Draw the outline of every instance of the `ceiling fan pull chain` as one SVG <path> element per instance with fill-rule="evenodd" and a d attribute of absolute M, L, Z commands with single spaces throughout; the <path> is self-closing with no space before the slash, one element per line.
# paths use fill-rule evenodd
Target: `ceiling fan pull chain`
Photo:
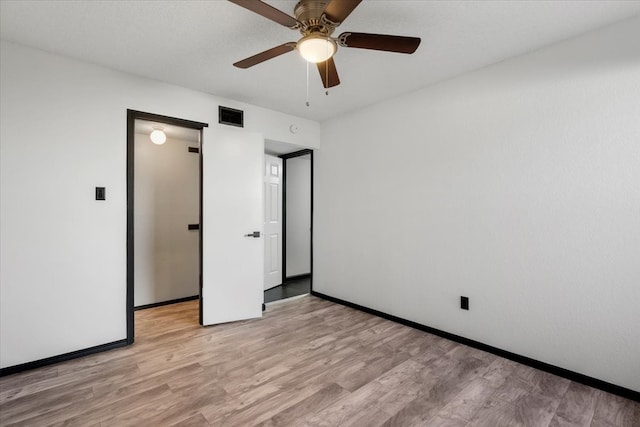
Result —
<path fill-rule="evenodd" d="M 304 61 L 306 62 L 306 106 L 308 107 L 310 106 L 309 97 L 309 63 L 308 61 Z"/>
<path fill-rule="evenodd" d="M 328 82 L 329 82 L 329 60 L 331 59 L 331 55 L 329 55 L 329 49 L 328 44 L 326 48 L 327 50 L 327 54 L 328 58 L 325 62 L 325 81 Z M 325 96 L 328 96 L 329 92 L 329 87 L 326 87 L 325 90 Z"/>

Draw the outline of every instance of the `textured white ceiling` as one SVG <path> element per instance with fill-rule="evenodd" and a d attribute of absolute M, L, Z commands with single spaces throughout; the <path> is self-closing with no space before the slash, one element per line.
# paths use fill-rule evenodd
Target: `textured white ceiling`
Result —
<path fill-rule="evenodd" d="M 428 85 L 595 29 L 640 14 L 640 1 L 391 1 L 365 0 L 335 32 L 352 31 L 404 35 L 422 37 L 422 44 L 414 55 L 341 48 L 335 58 L 342 83 L 325 96 L 316 68 L 310 68 L 310 107 L 306 106 L 306 64 L 295 51 L 245 70 L 234 68 L 231 63 L 285 42 L 298 40 L 299 34 L 226 1 L 24 1 L 2 0 L 0 4 L 0 36 L 4 39 L 109 67 L 225 97 L 320 121 L 363 106 L 408 92 Z M 292 16 L 296 0 L 266 1 Z"/>

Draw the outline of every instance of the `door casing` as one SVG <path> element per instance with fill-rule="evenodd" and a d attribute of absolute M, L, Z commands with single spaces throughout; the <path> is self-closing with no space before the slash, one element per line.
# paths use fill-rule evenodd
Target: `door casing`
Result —
<path fill-rule="evenodd" d="M 283 159 L 283 178 L 282 183 L 283 191 L 282 204 L 283 202 L 282 213 L 282 269 L 282 279 L 284 284 L 287 278 L 286 267 L 286 239 L 287 217 L 286 207 L 287 191 L 287 159 L 298 157 L 306 155 L 310 155 L 310 211 L 311 216 L 310 221 L 310 291 L 313 292 L 313 240 L 314 196 L 314 161 L 313 150 L 306 149 L 278 156 Z"/>
<path fill-rule="evenodd" d="M 202 173 L 202 130 L 209 124 L 129 109 L 127 113 L 127 240 L 127 265 L 126 306 L 127 344 L 133 344 L 135 328 L 134 321 L 134 295 L 135 289 L 134 272 L 134 188 L 135 121 L 139 119 L 199 130 L 200 132 L 199 189 L 199 221 L 202 225 Z M 203 304 L 202 295 L 202 249 L 203 241 L 201 232 L 199 238 L 199 286 L 200 290 L 199 321 L 201 325 L 203 321 L 202 308 Z"/>

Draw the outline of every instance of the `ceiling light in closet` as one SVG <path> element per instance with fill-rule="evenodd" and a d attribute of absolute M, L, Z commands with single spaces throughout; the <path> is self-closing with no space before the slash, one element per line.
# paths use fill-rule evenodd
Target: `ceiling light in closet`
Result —
<path fill-rule="evenodd" d="M 154 144 L 161 145 L 165 143 L 167 138 L 165 133 L 161 130 L 159 129 L 155 129 L 151 132 L 150 137 L 151 140 Z"/>

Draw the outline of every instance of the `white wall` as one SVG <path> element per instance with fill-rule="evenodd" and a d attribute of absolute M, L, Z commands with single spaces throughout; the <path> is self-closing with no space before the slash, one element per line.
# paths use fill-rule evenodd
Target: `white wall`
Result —
<path fill-rule="evenodd" d="M 640 391 L 640 43 L 640 19 L 635 19 L 465 75 L 405 96 L 322 123 L 322 149 L 315 154 L 314 290 L 613 383 Z M 459 310 L 459 296 L 470 296 L 470 311 Z"/>
<path fill-rule="evenodd" d="M 134 218 L 134 265 L 135 282 L 134 305 L 138 306 L 173 300 L 199 294 L 199 230 L 188 230 L 188 224 L 199 224 L 199 170 L 200 155 L 188 152 L 188 147 L 198 147 L 199 143 L 169 138 L 163 145 L 157 145 L 151 142 L 149 135 L 136 133 L 135 140 L 134 193 L 135 197 Z"/>
<path fill-rule="evenodd" d="M 126 109 L 132 109 L 210 123 L 203 136 L 216 133 L 218 104 L 245 110 L 245 131 L 261 133 L 264 138 L 315 148 L 319 146 L 319 125 L 315 122 L 100 67 L 2 41 L 0 48 L 0 235 L 0 367 L 6 367 L 119 340 L 126 338 Z M 107 201 L 94 201 L 94 186 L 106 186 Z M 288 130 L 295 123 L 300 130 L 294 135 Z"/>
<path fill-rule="evenodd" d="M 310 273 L 310 231 L 311 223 L 310 219 L 311 213 L 311 169 L 310 154 L 305 156 L 295 157 L 286 160 L 286 172 L 287 176 L 286 189 L 286 273 L 287 277 Z"/>

